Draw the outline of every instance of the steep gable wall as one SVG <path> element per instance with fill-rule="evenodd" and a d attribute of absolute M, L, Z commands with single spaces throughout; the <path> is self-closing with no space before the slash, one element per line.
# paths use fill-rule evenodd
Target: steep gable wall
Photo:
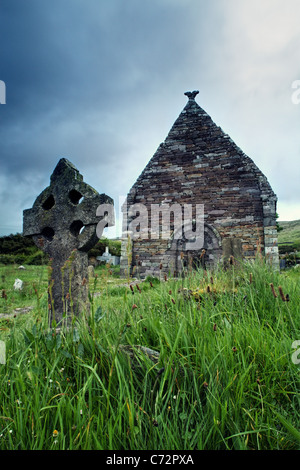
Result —
<path fill-rule="evenodd" d="M 204 204 L 204 220 L 207 227 L 213 227 L 222 240 L 235 238 L 241 240 L 242 254 L 244 258 L 253 258 L 258 247 L 266 250 L 276 263 L 277 246 L 276 233 L 276 197 L 267 180 L 251 159 L 242 152 L 227 134 L 213 122 L 209 115 L 198 105 L 192 96 L 172 127 L 165 141 L 160 146 L 128 194 L 127 205 L 141 204 L 147 208 L 149 220 L 149 228 L 151 228 L 151 204 Z M 170 257 L 179 255 L 170 252 L 170 241 L 151 239 L 151 231 L 149 231 L 149 240 L 135 240 L 133 251 L 133 262 L 136 263 L 136 254 L 141 272 L 147 273 L 158 268 L 164 255 L 164 267 L 167 271 L 170 267 Z M 211 252 L 211 258 L 216 260 Z M 221 258 L 219 252 L 217 258 Z"/>

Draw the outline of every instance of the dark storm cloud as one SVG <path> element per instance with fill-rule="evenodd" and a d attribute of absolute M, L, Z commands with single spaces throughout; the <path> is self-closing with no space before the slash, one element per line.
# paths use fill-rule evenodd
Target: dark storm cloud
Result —
<path fill-rule="evenodd" d="M 98 132 L 107 132 L 105 121 L 114 113 L 118 113 L 122 107 L 139 100 L 149 93 L 160 75 L 168 76 L 177 65 L 175 56 L 184 57 L 185 38 L 180 32 L 180 20 L 178 9 L 170 6 L 169 2 L 128 2 L 112 1 L 108 2 L 90 1 L 56 1 L 50 2 L 10 0 L 3 2 L 0 26 L 3 46 L 1 52 L 2 78 L 7 85 L 7 108 L 2 112 L 1 132 L 3 168 L 22 173 L 28 168 L 28 162 L 42 166 L 51 151 L 55 133 L 65 132 L 65 140 L 88 131 L 87 127 L 95 120 L 99 122 Z M 44 156 L 38 154 L 39 146 L 44 147 Z M 166 21 L 166 4 L 170 7 Z M 12 145 L 15 158 L 11 158 Z"/>
<path fill-rule="evenodd" d="M 93 175 L 92 182 L 103 187 L 98 189 L 110 193 L 113 185 L 116 194 L 116 184 L 123 195 L 143 168 L 136 165 L 136 145 L 141 143 L 139 135 L 134 139 L 129 136 L 146 113 L 145 126 L 152 124 L 146 120 L 154 112 L 151 108 L 151 97 L 153 93 L 164 93 L 172 88 L 172 81 L 178 74 L 178 66 L 188 68 L 190 37 L 186 32 L 186 23 L 193 20 L 191 11 L 184 9 L 190 2 L 167 1 L 126 1 L 112 0 L 108 2 L 72 0 L 41 2 L 37 0 L 4 0 L 1 5 L 0 31 L 2 48 L 0 53 L 1 75 L 7 86 L 7 105 L 0 108 L 1 170 L 2 181 L 11 180 L 11 191 L 7 191 L 7 185 L 3 183 L 1 190 L 1 203 L 19 200 L 18 210 L 48 182 L 50 173 L 60 156 L 67 156 L 78 165 L 81 171 L 90 170 Z M 27 183 L 29 191 L 19 192 L 19 186 L 25 188 Z M 116 168 L 122 170 L 118 178 Z"/>
<path fill-rule="evenodd" d="M 117 200 L 119 195 L 125 195 L 167 133 L 185 104 L 183 93 L 189 89 L 200 89 L 199 102 L 261 168 L 281 192 L 281 197 L 293 199 L 297 182 L 296 176 L 288 182 L 282 181 L 274 164 L 285 149 L 289 153 L 290 165 L 299 157 L 300 141 L 296 139 L 296 120 L 300 109 L 291 104 L 289 88 L 292 80 L 299 78 L 294 65 L 299 38 L 297 26 L 287 21 L 297 16 L 290 6 L 298 3 L 291 0 L 288 8 L 283 0 L 242 2 L 238 0 L 221 0 L 210 2 L 199 0 L 54 0 L 50 2 L 38 0 L 2 0 L 0 7 L 0 79 L 6 83 L 6 105 L 0 107 L 0 234 L 22 230 L 22 211 L 33 204 L 35 198 L 48 183 L 50 175 L 60 157 L 67 157 L 76 165 L 88 183 Z M 285 128 L 285 135 L 279 135 L 278 128 Z"/>

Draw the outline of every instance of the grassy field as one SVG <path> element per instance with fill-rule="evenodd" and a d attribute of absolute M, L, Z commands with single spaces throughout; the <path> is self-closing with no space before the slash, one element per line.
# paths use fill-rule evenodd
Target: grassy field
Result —
<path fill-rule="evenodd" d="M 91 316 L 83 314 L 70 331 L 55 332 L 47 328 L 47 267 L 29 266 L 22 272 L 15 266 L 0 266 L 1 285 L 0 314 L 0 339 L 6 347 L 6 363 L 0 365 L 0 449 L 31 449 L 188 450 L 208 450 L 229 449 L 256 450 L 299 449 L 300 439 L 299 353 L 293 342 L 300 340 L 299 287 L 300 274 L 298 269 L 280 273 L 272 272 L 261 260 L 225 271 L 187 273 L 185 279 L 148 279 L 144 282 L 120 279 L 108 268 L 96 270 L 97 277 L 90 279 Z M 17 277 L 24 281 L 23 291 L 15 292 L 12 285 Z M 136 346 L 144 346 L 160 353 L 148 355 Z M 31 312 L 21 315 L 14 309 L 32 306 Z"/>
<path fill-rule="evenodd" d="M 278 234 L 279 241 L 282 242 L 286 241 L 287 242 L 300 242 L 300 220 L 297 220 L 293 221 L 283 221 L 279 223 L 279 224 L 282 229 Z"/>
<path fill-rule="evenodd" d="M 300 250 L 300 220 L 294 220 L 296 221 L 278 222 L 282 230 L 278 232 L 278 241 L 280 252 L 284 255 L 286 251 L 290 252 L 295 250 L 299 252 Z"/>

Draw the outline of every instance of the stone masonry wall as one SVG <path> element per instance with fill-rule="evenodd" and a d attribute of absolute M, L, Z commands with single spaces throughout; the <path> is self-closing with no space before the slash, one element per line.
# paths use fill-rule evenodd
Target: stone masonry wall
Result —
<path fill-rule="evenodd" d="M 277 267 L 278 259 L 276 224 L 276 198 L 266 178 L 250 158 L 246 156 L 198 104 L 191 97 L 183 111 L 175 122 L 166 139 L 160 146 L 128 194 L 127 206 L 138 203 L 145 205 L 148 211 L 150 229 L 151 204 L 204 204 L 204 223 L 214 228 L 222 240 L 229 238 L 237 238 L 241 240 L 243 258 L 253 259 L 257 250 L 265 251 Z M 155 239 L 133 241 L 133 264 L 138 260 L 141 276 L 158 270 L 161 262 L 166 273 L 174 260 L 174 253 L 168 252 L 168 241 Z M 123 251 L 121 261 L 121 270 L 128 265 L 125 250 L 126 239 L 123 244 Z"/>

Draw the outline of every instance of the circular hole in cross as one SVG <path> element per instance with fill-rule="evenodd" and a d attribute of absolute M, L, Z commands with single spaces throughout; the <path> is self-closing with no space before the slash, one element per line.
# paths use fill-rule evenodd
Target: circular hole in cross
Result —
<path fill-rule="evenodd" d="M 45 237 L 47 240 L 51 241 L 53 238 L 55 233 L 53 229 L 50 227 L 46 227 L 41 231 L 41 235 Z"/>
<path fill-rule="evenodd" d="M 79 220 L 77 220 L 73 222 L 70 227 L 70 232 L 75 236 L 77 236 L 81 234 L 85 228 L 84 224 Z"/>
<path fill-rule="evenodd" d="M 43 209 L 45 210 L 49 210 L 55 205 L 55 201 L 53 195 L 50 195 L 44 202 L 42 205 Z"/>
<path fill-rule="evenodd" d="M 82 202 L 84 197 L 83 196 L 79 191 L 72 189 L 69 193 L 69 197 L 72 203 L 76 205 L 81 203 Z"/>

